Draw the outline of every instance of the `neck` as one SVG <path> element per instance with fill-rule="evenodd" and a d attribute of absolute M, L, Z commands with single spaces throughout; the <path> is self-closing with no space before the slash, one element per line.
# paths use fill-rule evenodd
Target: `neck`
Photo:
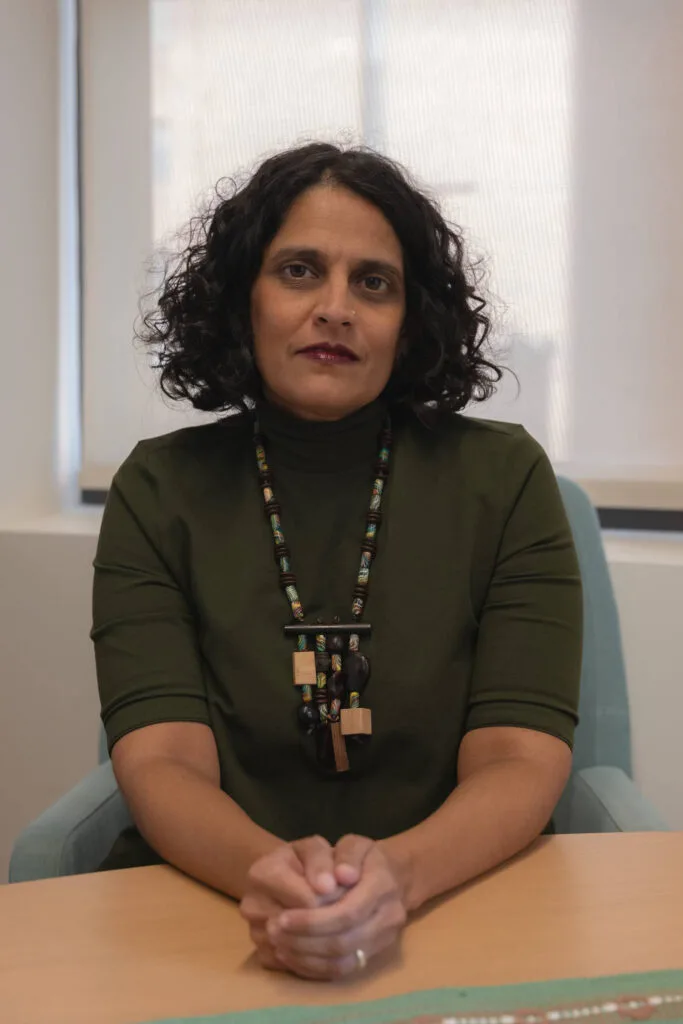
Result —
<path fill-rule="evenodd" d="M 268 453 L 275 475 L 280 465 L 307 472 L 333 473 L 357 469 L 363 472 L 370 470 L 377 455 L 380 434 L 387 412 L 385 402 L 377 400 L 336 420 L 303 418 L 267 401 L 258 402 L 256 410 L 261 430 L 266 440 Z"/>
<path fill-rule="evenodd" d="M 312 423 L 338 422 L 360 411 L 364 406 L 346 406 L 330 408 L 329 406 L 306 406 L 290 403 L 275 394 L 269 389 L 264 388 L 264 398 L 268 404 L 277 408 L 285 414 L 293 418 Z"/>

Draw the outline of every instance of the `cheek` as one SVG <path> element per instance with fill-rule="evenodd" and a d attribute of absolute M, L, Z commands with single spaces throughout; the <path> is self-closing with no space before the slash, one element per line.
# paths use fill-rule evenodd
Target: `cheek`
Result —
<path fill-rule="evenodd" d="M 384 366 L 393 366 L 398 354 L 400 343 L 400 334 L 403 320 L 397 320 L 392 318 L 392 322 L 379 325 L 375 333 L 373 348 L 376 361 Z"/>
<path fill-rule="evenodd" d="M 251 309 L 251 318 L 255 353 L 257 360 L 272 360 L 277 358 L 285 349 L 292 325 L 290 312 L 284 304 L 271 301 L 265 289 L 254 296 Z"/>

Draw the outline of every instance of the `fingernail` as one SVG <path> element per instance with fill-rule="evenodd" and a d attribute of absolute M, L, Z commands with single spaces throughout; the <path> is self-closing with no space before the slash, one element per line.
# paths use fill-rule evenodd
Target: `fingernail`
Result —
<path fill-rule="evenodd" d="M 267 930 L 270 940 L 276 940 L 280 933 L 280 928 L 277 922 L 273 921 L 269 921 L 267 925 Z"/>
<path fill-rule="evenodd" d="M 285 914 L 278 919 L 277 924 L 278 928 L 282 930 L 287 930 L 290 925 L 290 918 Z"/>
<path fill-rule="evenodd" d="M 330 892 L 336 888 L 336 881 L 334 877 L 331 873 L 322 873 L 317 877 L 316 884 L 318 889 L 324 892 Z"/>

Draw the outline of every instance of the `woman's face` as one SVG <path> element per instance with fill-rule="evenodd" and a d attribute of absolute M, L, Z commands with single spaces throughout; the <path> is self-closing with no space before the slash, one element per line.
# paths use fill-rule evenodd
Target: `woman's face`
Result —
<path fill-rule="evenodd" d="M 377 398 L 387 384 L 394 365 L 405 308 L 404 271 L 401 245 L 393 229 L 378 208 L 341 186 L 318 185 L 303 193 L 292 205 L 280 229 L 265 252 L 251 295 L 251 312 L 256 364 L 263 380 L 266 397 L 298 417 L 313 420 L 338 420 Z"/>

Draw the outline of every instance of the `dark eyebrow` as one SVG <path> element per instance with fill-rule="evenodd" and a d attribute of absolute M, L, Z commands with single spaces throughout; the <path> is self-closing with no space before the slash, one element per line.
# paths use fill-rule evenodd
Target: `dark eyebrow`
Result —
<path fill-rule="evenodd" d="M 310 248 L 285 247 L 272 254 L 269 262 L 274 263 L 282 261 L 299 259 L 321 265 L 325 263 L 325 257 L 319 250 Z M 381 273 L 399 282 L 403 281 L 403 275 L 400 269 L 392 263 L 374 258 L 367 258 L 359 261 L 356 267 L 357 272 L 366 274 Z"/>

